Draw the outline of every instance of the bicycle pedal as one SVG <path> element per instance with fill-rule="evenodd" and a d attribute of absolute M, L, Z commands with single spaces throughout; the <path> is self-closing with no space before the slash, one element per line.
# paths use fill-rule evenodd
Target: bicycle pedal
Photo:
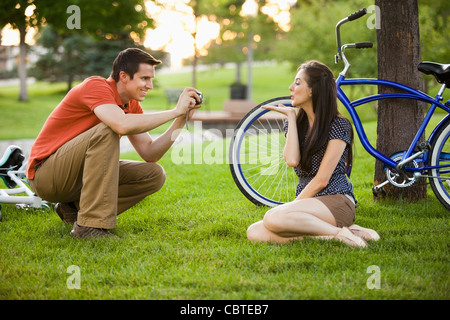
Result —
<path fill-rule="evenodd" d="M 374 196 L 375 197 L 382 196 L 382 197 L 386 196 L 386 193 L 383 187 L 374 187 L 372 188 L 372 192 Z"/>

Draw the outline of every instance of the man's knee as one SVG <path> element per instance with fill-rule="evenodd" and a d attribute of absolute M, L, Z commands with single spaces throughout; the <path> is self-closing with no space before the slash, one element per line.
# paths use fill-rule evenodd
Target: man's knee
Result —
<path fill-rule="evenodd" d="M 120 136 L 108 126 L 102 122 L 95 127 L 95 135 L 104 138 L 108 138 L 110 139 L 117 140 L 117 142 L 120 138 Z"/>
<path fill-rule="evenodd" d="M 164 169 L 161 165 L 157 164 L 156 171 L 157 171 L 156 176 L 156 185 L 159 186 L 158 190 L 161 189 L 165 182 L 167 177 L 166 173 Z"/>
<path fill-rule="evenodd" d="M 166 173 L 163 167 L 160 165 L 156 163 L 147 163 L 147 175 L 146 179 L 148 182 L 148 190 L 151 194 L 152 193 L 159 191 L 163 186 L 166 180 Z"/>

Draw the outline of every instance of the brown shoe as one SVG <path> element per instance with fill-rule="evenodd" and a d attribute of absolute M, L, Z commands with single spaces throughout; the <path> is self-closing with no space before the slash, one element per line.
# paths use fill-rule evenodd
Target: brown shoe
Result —
<path fill-rule="evenodd" d="M 75 221 L 73 228 L 70 233 L 70 236 L 80 239 L 96 238 L 105 237 L 116 237 L 115 235 L 108 231 L 108 229 L 97 228 L 82 226 L 78 225 Z"/>
<path fill-rule="evenodd" d="M 55 210 L 58 215 L 61 219 L 64 222 L 68 224 L 72 224 L 77 221 L 78 210 L 73 202 L 69 202 L 71 203 L 57 203 L 55 206 Z"/>

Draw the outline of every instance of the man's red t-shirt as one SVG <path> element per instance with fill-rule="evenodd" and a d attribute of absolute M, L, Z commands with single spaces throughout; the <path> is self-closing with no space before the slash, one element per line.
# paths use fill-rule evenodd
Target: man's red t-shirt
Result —
<path fill-rule="evenodd" d="M 144 113 L 139 101 L 131 100 L 127 106 L 123 106 L 116 87 L 116 83 L 110 76 L 108 79 L 98 76 L 94 76 L 88 78 L 71 90 L 49 116 L 32 147 L 28 161 L 26 173 L 28 179 L 33 179 L 37 166 L 45 159 L 54 153 L 60 147 L 70 140 L 101 122 L 93 111 L 97 106 L 105 104 L 112 104 L 120 106 L 125 113 Z"/>

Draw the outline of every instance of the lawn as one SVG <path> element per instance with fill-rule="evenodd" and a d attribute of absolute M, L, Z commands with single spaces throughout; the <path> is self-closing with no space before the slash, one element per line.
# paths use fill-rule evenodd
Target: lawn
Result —
<path fill-rule="evenodd" d="M 358 201 L 356 224 L 376 229 L 382 238 L 365 249 L 355 249 L 339 242 L 308 239 L 284 245 L 249 243 L 246 238 L 246 227 L 262 218 L 267 208 L 255 206 L 240 193 L 233 181 L 224 155 L 223 161 L 215 164 L 175 164 L 170 154 L 177 151 L 174 146 L 160 162 L 167 172 L 167 181 L 162 189 L 118 217 L 117 227 L 114 231 L 118 239 L 74 240 L 69 235 L 72 226 L 64 225 L 53 210 L 19 210 L 11 205 L 2 205 L 3 220 L 0 224 L 0 300 L 35 300 L 86 299 L 115 300 L 128 299 L 173 300 L 264 300 L 271 307 L 271 300 L 326 299 L 360 300 L 365 299 L 449 299 L 449 229 L 448 212 L 436 199 L 429 188 L 427 200 L 411 203 L 396 201 L 374 201 L 371 192 L 375 162 L 363 151 L 358 140 L 352 179 Z M 202 143 L 202 148 L 192 146 L 193 157 L 203 157 L 195 154 L 218 143 L 227 151 L 229 140 Z M 366 122 L 367 134 L 372 141 L 376 133 L 376 122 Z M 135 152 L 122 154 L 122 158 L 140 160 Z M 56 102 L 58 97 L 47 98 L 42 94 L 43 100 Z M 0 97 L 4 98 L 7 93 L 1 88 Z M 0 137 L 8 136 L 8 132 L 2 131 Z M 169 311 L 178 315 L 180 309 Z"/>
<path fill-rule="evenodd" d="M 77 241 L 68 236 L 71 227 L 63 224 L 53 211 L 29 210 L 17 210 L 11 205 L 3 205 L 3 220 L 0 224 L 0 299 L 152 299 L 224 300 L 245 299 L 284 300 L 307 299 L 449 299 L 449 254 L 448 249 L 449 235 L 448 213 L 431 194 L 428 200 L 417 203 L 385 202 L 373 202 L 370 189 L 372 167 L 361 155 L 356 162 L 352 180 L 358 197 L 357 224 L 378 230 L 382 240 L 370 244 L 367 249 L 355 249 L 338 242 L 308 239 L 286 245 L 250 243 L 246 240 L 246 228 L 252 223 L 262 218 L 267 208 L 255 206 L 242 196 L 234 184 L 227 164 L 205 165 L 173 165 L 169 153 L 161 162 L 169 176 L 163 189 L 120 216 L 114 233 L 120 238 Z M 80 278 L 79 289 L 71 289 L 73 272 L 71 266 L 78 267 Z M 124 158 L 138 159 L 135 153 L 127 153 Z M 373 276 L 379 276 L 378 286 Z"/>

